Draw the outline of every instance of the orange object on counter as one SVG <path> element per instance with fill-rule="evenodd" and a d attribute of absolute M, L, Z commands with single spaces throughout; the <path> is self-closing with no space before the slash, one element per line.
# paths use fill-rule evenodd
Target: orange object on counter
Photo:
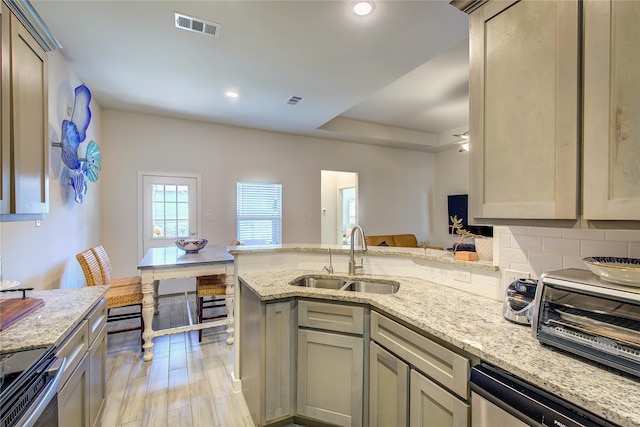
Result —
<path fill-rule="evenodd" d="M 455 257 L 457 260 L 472 261 L 478 261 L 479 258 L 477 252 L 459 251 L 455 253 Z"/>

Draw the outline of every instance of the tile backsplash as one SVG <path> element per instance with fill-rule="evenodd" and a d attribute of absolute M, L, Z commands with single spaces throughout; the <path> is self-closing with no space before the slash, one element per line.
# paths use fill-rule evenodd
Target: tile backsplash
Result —
<path fill-rule="evenodd" d="M 640 258 L 640 230 L 619 230 L 573 229 L 547 228 L 541 227 L 500 226 L 494 228 L 494 234 L 498 239 L 497 248 L 498 252 L 497 263 L 501 271 L 508 269 L 530 273 L 532 277 L 537 278 L 544 272 L 567 268 L 576 268 L 587 269 L 581 258 L 592 256 L 610 256 Z"/>

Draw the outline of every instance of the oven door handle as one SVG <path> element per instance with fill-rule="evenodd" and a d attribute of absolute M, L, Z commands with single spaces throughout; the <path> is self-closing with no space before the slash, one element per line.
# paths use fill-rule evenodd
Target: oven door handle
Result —
<path fill-rule="evenodd" d="M 57 395 L 61 379 L 66 366 L 66 357 L 61 360 L 59 358 L 47 371 L 47 376 L 55 376 L 53 380 L 48 384 L 44 390 L 20 419 L 17 423 L 15 427 L 26 427 L 33 426 L 48 405 Z"/>

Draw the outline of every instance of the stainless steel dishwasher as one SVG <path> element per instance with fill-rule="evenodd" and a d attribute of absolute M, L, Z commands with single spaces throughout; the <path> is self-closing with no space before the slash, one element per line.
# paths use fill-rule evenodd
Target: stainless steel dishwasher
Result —
<path fill-rule="evenodd" d="M 497 368 L 484 364 L 471 368 L 472 412 L 471 427 L 503 426 L 508 427 L 544 426 L 565 427 L 611 427 L 616 426 L 604 420 L 523 381 Z"/>

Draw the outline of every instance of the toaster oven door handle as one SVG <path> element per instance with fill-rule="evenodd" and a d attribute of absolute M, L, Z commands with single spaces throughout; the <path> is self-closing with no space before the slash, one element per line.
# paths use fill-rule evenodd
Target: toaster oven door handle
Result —
<path fill-rule="evenodd" d="M 61 380 L 66 364 L 66 358 L 58 359 L 47 371 L 47 376 L 54 376 L 54 377 L 40 394 L 21 418 L 16 425 L 17 427 L 28 426 L 32 426 L 42 414 L 49 404 L 57 395 Z"/>

